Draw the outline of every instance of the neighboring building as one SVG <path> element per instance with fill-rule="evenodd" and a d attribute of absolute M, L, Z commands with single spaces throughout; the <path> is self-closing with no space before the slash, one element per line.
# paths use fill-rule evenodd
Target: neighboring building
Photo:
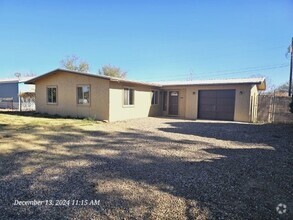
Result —
<path fill-rule="evenodd" d="M 10 108 L 8 109 L 18 108 L 18 102 L 19 98 L 18 96 L 19 92 L 18 83 L 19 83 L 18 79 L 2 79 L 4 80 L 0 80 L 0 108 L 6 108 L 4 109 Z"/>
<path fill-rule="evenodd" d="M 25 85 L 24 82 L 32 78 L 32 77 L 29 78 L 25 77 L 27 78 L 23 78 L 17 79 L 19 78 L 7 79 L 0 79 L 0 109 L 18 109 L 19 107 L 19 94 L 23 92 L 33 92 L 34 94 L 34 86 L 32 85 Z"/>
<path fill-rule="evenodd" d="M 42 113 L 56 114 L 64 116 L 81 117 L 90 117 L 100 120 L 114 121 L 153 116 L 175 116 L 192 119 L 230 120 L 248 122 L 256 121 L 257 113 L 257 104 L 258 90 L 264 90 L 266 85 L 264 78 L 219 80 L 192 81 L 180 82 L 150 83 L 145 83 L 104 76 L 59 69 L 53 71 L 27 81 L 26 84 L 36 84 L 36 111 Z"/>

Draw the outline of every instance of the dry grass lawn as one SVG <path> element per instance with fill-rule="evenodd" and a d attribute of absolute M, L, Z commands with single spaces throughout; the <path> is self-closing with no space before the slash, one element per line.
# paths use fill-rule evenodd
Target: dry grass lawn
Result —
<path fill-rule="evenodd" d="M 242 219 L 262 219 L 291 218 L 293 210 L 293 143 L 292 139 L 293 125 L 258 125 L 239 123 L 197 121 L 162 118 L 150 118 L 105 124 L 87 120 L 47 118 L 0 114 L 0 212 L 3 219 L 146 219 L 211 219 L 215 218 Z M 39 201 L 52 200 L 53 205 L 34 206 L 30 205 L 18 206 L 13 205 L 15 200 L 26 201 L 38 200 Z M 281 215 L 276 212 L 276 207 L 280 202 L 287 205 L 286 213 Z M 99 204 L 83 204 L 90 201 L 100 200 Z M 55 206 L 58 200 L 66 201 L 60 206 Z M 71 205 L 75 200 L 79 200 L 79 204 Z M 68 207 L 67 201 L 71 202 Z"/>

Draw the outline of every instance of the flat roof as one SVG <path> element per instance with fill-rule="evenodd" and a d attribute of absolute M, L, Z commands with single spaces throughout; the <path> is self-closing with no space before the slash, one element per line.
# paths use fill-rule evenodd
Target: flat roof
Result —
<path fill-rule="evenodd" d="M 180 81 L 168 81 L 160 82 L 160 83 L 163 87 L 172 86 L 189 86 L 196 85 L 200 86 L 205 85 L 227 85 L 246 84 L 254 84 L 258 85 L 258 89 L 261 90 L 265 90 L 266 87 L 265 78 L 235 78 L 233 79 L 220 79 L 204 80 L 200 80 Z"/>
<path fill-rule="evenodd" d="M 262 78 L 235 78 L 233 79 L 219 79 L 203 80 L 199 80 L 181 81 L 164 81 L 159 83 L 164 86 L 185 85 L 203 85 L 222 84 L 245 84 L 249 83 L 254 84 L 258 84 L 264 81 L 266 79 Z"/>
<path fill-rule="evenodd" d="M 34 77 L 21 77 L 19 78 L 10 78 L 0 79 L 0 83 L 23 83 L 33 78 Z"/>
<path fill-rule="evenodd" d="M 0 83 L 17 83 L 20 81 L 17 79 L 0 79 Z"/>

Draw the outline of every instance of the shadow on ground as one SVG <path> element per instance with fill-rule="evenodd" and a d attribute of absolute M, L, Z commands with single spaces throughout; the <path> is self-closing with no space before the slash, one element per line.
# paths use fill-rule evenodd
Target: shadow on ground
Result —
<path fill-rule="evenodd" d="M 174 120 L 173 122 L 169 122 L 170 127 L 166 128 L 160 128 L 163 132 L 178 133 L 197 136 L 209 138 L 213 138 L 221 140 L 235 141 L 243 143 L 260 143 L 274 145 L 273 148 L 280 143 L 284 144 L 288 143 L 292 140 L 290 134 L 293 129 L 293 124 L 249 124 L 245 123 L 225 122 L 210 122 L 198 121 L 194 122 L 188 121 L 183 121 L 177 122 Z"/>
<path fill-rule="evenodd" d="M 12 152 L 0 155 L 0 211 L 6 219 L 81 218 L 164 218 L 193 219 L 197 218 L 260 219 L 291 218 L 293 210 L 293 185 L 292 137 L 293 128 L 289 125 L 256 125 L 248 124 L 195 122 L 170 120 L 167 127 L 158 127 L 158 131 L 163 132 L 165 135 L 133 129 L 114 132 L 88 131 L 81 130 L 69 126 L 54 133 L 45 134 L 36 127 L 30 128 L 30 133 L 34 133 L 36 137 L 32 144 L 43 146 L 41 150 L 24 150 L 20 147 Z M 80 200 L 100 200 L 100 206 L 12 206 L 15 199 L 22 200 L 47 200 L 51 199 Z M 213 141 L 198 139 L 196 137 L 232 141 L 236 147 L 224 147 Z M 276 213 L 276 206 L 280 203 L 287 204 L 287 213 L 280 215 Z M 172 134 L 185 134 L 188 138 L 180 138 L 174 139 Z M 14 131 L 16 136 L 24 130 L 25 126 Z M 12 129 L 7 123 L 2 129 Z M 47 140 L 49 143 L 39 143 L 38 140 Z M 5 141 L 4 135 L 0 141 Z"/>
<path fill-rule="evenodd" d="M 63 116 L 56 114 L 52 115 L 52 114 L 43 113 L 39 113 L 35 111 L 12 111 L 0 110 L 1 115 L 2 114 L 18 116 L 26 116 L 38 118 L 51 118 L 68 119 L 77 119 L 82 120 L 85 118 L 80 118 L 68 116 Z"/>

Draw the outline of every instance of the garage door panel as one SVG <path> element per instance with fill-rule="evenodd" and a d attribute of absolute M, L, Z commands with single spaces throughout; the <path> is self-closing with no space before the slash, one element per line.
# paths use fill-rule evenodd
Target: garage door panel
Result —
<path fill-rule="evenodd" d="M 201 105 L 201 110 L 204 111 L 211 111 L 215 112 L 216 109 L 214 104 L 210 105 L 203 105 L 205 104 Z"/>
<path fill-rule="evenodd" d="M 206 111 L 204 115 L 201 116 L 201 119 L 204 119 L 217 120 L 217 115 L 215 111 Z"/>
<path fill-rule="evenodd" d="M 217 92 L 216 91 L 208 90 L 201 90 L 202 92 L 201 96 L 207 98 L 214 98 Z"/>
<path fill-rule="evenodd" d="M 235 90 L 218 90 L 217 95 L 218 98 L 234 98 L 235 96 Z"/>
<path fill-rule="evenodd" d="M 225 112 L 218 113 L 220 112 L 218 112 L 216 116 L 216 120 L 231 120 L 231 113 Z"/>
<path fill-rule="evenodd" d="M 219 120 L 234 120 L 235 97 L 235 90 L 200 90 L 199 92 L 198 107 L 198 118 L 204 119 Z"/>
<path fill-rule="evenodd" d="M 204 97 L 200 100 L 200 104 L 207 105 L 216 105 L 214 104 L 218 101 L 217 100 L 216 98 Z"/>
<path fill-rule="evenodd" d="M 222 105 L 231 105 L 229 106 L 234 105 L 234 102 L 232 102 L 231 98 L 220 98 L 216 99 L 216 104 L 217 106 Z M 215 103 L 214 101 L 213 103 Z"/>
<path fill-rule="evenodd" d="M 223 112 L 233 113 L 235 112 L 231 109 L 235 107 L 233 106 L 226 106 L 220 105 L 222 106 L 217 106 L 216 112 L 218 112 L 222 113 Z"/>

